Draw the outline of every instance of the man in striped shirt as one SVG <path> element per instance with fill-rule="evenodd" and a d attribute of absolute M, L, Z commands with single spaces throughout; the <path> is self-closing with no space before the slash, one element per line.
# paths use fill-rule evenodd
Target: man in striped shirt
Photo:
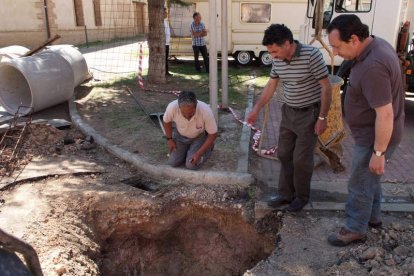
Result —
<path fill-rule="evenodd" d="M 326 117 L 330 108 L 331 98 L 331 87 L 328 77 L 328 71 L 320 51 L 316 48 L 308 45 L 304 45 L 293 39 L 292 31 L 283 24 L 273 24 L 266 29 L 262 43 L 273 57 L 273 62 L 269 80 L 264 89 L 260 98 L 247 118 L 248 123 L 254 124 L 262 107 L 270 101 L 279 83 L 282 81 L 284 92 L 282 111 L 282 118 L 280 126 L 279 143 L 277 156 L 281 163 L 281 168 L 279 178 L 278 195 L 272 198 L 267 204 L 272 207 L 278 207 L 286 204 L 290 204 L 285 210 L 292 212 L 300 211 L 308 202 L 310 193 L 310 185 L 314 164 L 314 150 L 317 140 L 317 136 L 323 133 L 327 127 Z"/>
<path fill-rule="evenodd" d="M 209 73 L 209 65 L 208 54 L 206 45 L 204 37 L 207 36 L 207 31 L 205 25 L 201 21 L 201 17 L 200 13 L 196 12 L 192 15 L 194 20 L 190 26 L 190 31 L 192 39 L 192 46 L 194 54 L 195 63 L 195 67 L 196 71 L 201 72 L 199 60 L 199 53 L 201 52 L 203 59 L 205 67 L 206 72 Z"/>

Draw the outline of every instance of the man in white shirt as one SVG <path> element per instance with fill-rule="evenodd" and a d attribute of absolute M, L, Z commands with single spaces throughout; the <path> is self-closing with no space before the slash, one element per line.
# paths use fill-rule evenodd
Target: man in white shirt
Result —
<path fill-rule="evenodd" d="M 165 36 L 165 41 L 166 53 L 165 68 L 165 72 L 166 76 L 172 76 L 172 75 L 169 71 L 168 61 L 169 55 L 169 47 L 171 35 L 169 23 L 168 18 L 168 13 L 167 8 L 164 8 L 164 18 Z"/>
<path fill-rule="evenodd" d="M 169 164 L 174 167 L 178 166 L 184 163 L 188 169 L 196 170 L 209 158 L 213 149 L 218 130 L 215 118 L 211 109 L 206 103 L 197 100 L 193 92 L 182 91 L 177 99 L 168 105 L 163 117 L 165 131 L 168 142 L 168 148 L 170 153 Z M 176 127 L 173 130 L 173 121 Z"/>

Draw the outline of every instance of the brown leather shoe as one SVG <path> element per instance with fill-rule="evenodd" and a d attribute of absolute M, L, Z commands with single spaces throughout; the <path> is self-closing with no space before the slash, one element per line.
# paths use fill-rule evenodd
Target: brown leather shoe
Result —
<path fill-rule="evenodd" d="M 366 235 L 364 234 L 353 232 L 343 227 L 342 227 L 338 233 L 334 233 L 332 234 L 328 237 L 328 241 L 331 245 L 336 246 L 345 246 L 352 243 L 361 242 L 365 242 L 366 240 Z"/>

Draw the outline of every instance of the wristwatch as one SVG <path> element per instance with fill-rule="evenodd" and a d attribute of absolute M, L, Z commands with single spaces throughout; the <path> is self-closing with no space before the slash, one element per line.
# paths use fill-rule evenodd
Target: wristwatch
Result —
<path fill-rule="evenodd" d="M 377 156 L 379 157 L 384 155 L 385 153 L 386 152 L 376 151 L 378 150 L 373 150 L 373 153 Z"/>
<path fill-rule="evenodd" d="M 162 136 L 167 140 L 172 140 L 173 138 L 172 137 Z"/>

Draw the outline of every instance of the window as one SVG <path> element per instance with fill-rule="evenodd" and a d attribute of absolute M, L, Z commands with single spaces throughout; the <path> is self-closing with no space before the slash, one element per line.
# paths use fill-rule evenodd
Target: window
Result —
<path fill-rule="evenodd" d="M 335 12 L 339 13 L 354 12 L 352 13 L 359 12 L 368 12 L 371 10 L 372 4 L 372 0 L 337 0 L 335 7 Z"/>
<path fill-rule="evenodd" d="M 100 0 L 93 0 L 93 7 L 94 11 L 95 25 L 98 26 L 102 26 L 102 22 L 101 9 Z"/>
<path fill-rule="evenodd" d="M 334 0 L 326 0 L 323 2 L 324 4 L 322 11 L 322 28 L 325 29 L 329 24 L 332 18 L 333 14 L 333 4 Z M 313 6 L 317 3 L 313 0 L 309 0 L 311 1 L 308 1 L 307 15 L 309 18 L 313 18 L 312 23 L 312 28 L 315 28 L 317 15 L 315 14 L 319 11 L 318 10 L 316 6 Z"/>
<path fill-rule="evenodd" d="M 245 23 L 269 23 L 271 19 L 271 4 L 249 3 L 242 3 L 241 6 L 241 21 Z"/>
<path fill-rule="evenodd" d="M 76 26 L 85 26 L 85 24 L 83 10 L 82 0 L 74 0 L 74 6 L 75 16 Z"/>

